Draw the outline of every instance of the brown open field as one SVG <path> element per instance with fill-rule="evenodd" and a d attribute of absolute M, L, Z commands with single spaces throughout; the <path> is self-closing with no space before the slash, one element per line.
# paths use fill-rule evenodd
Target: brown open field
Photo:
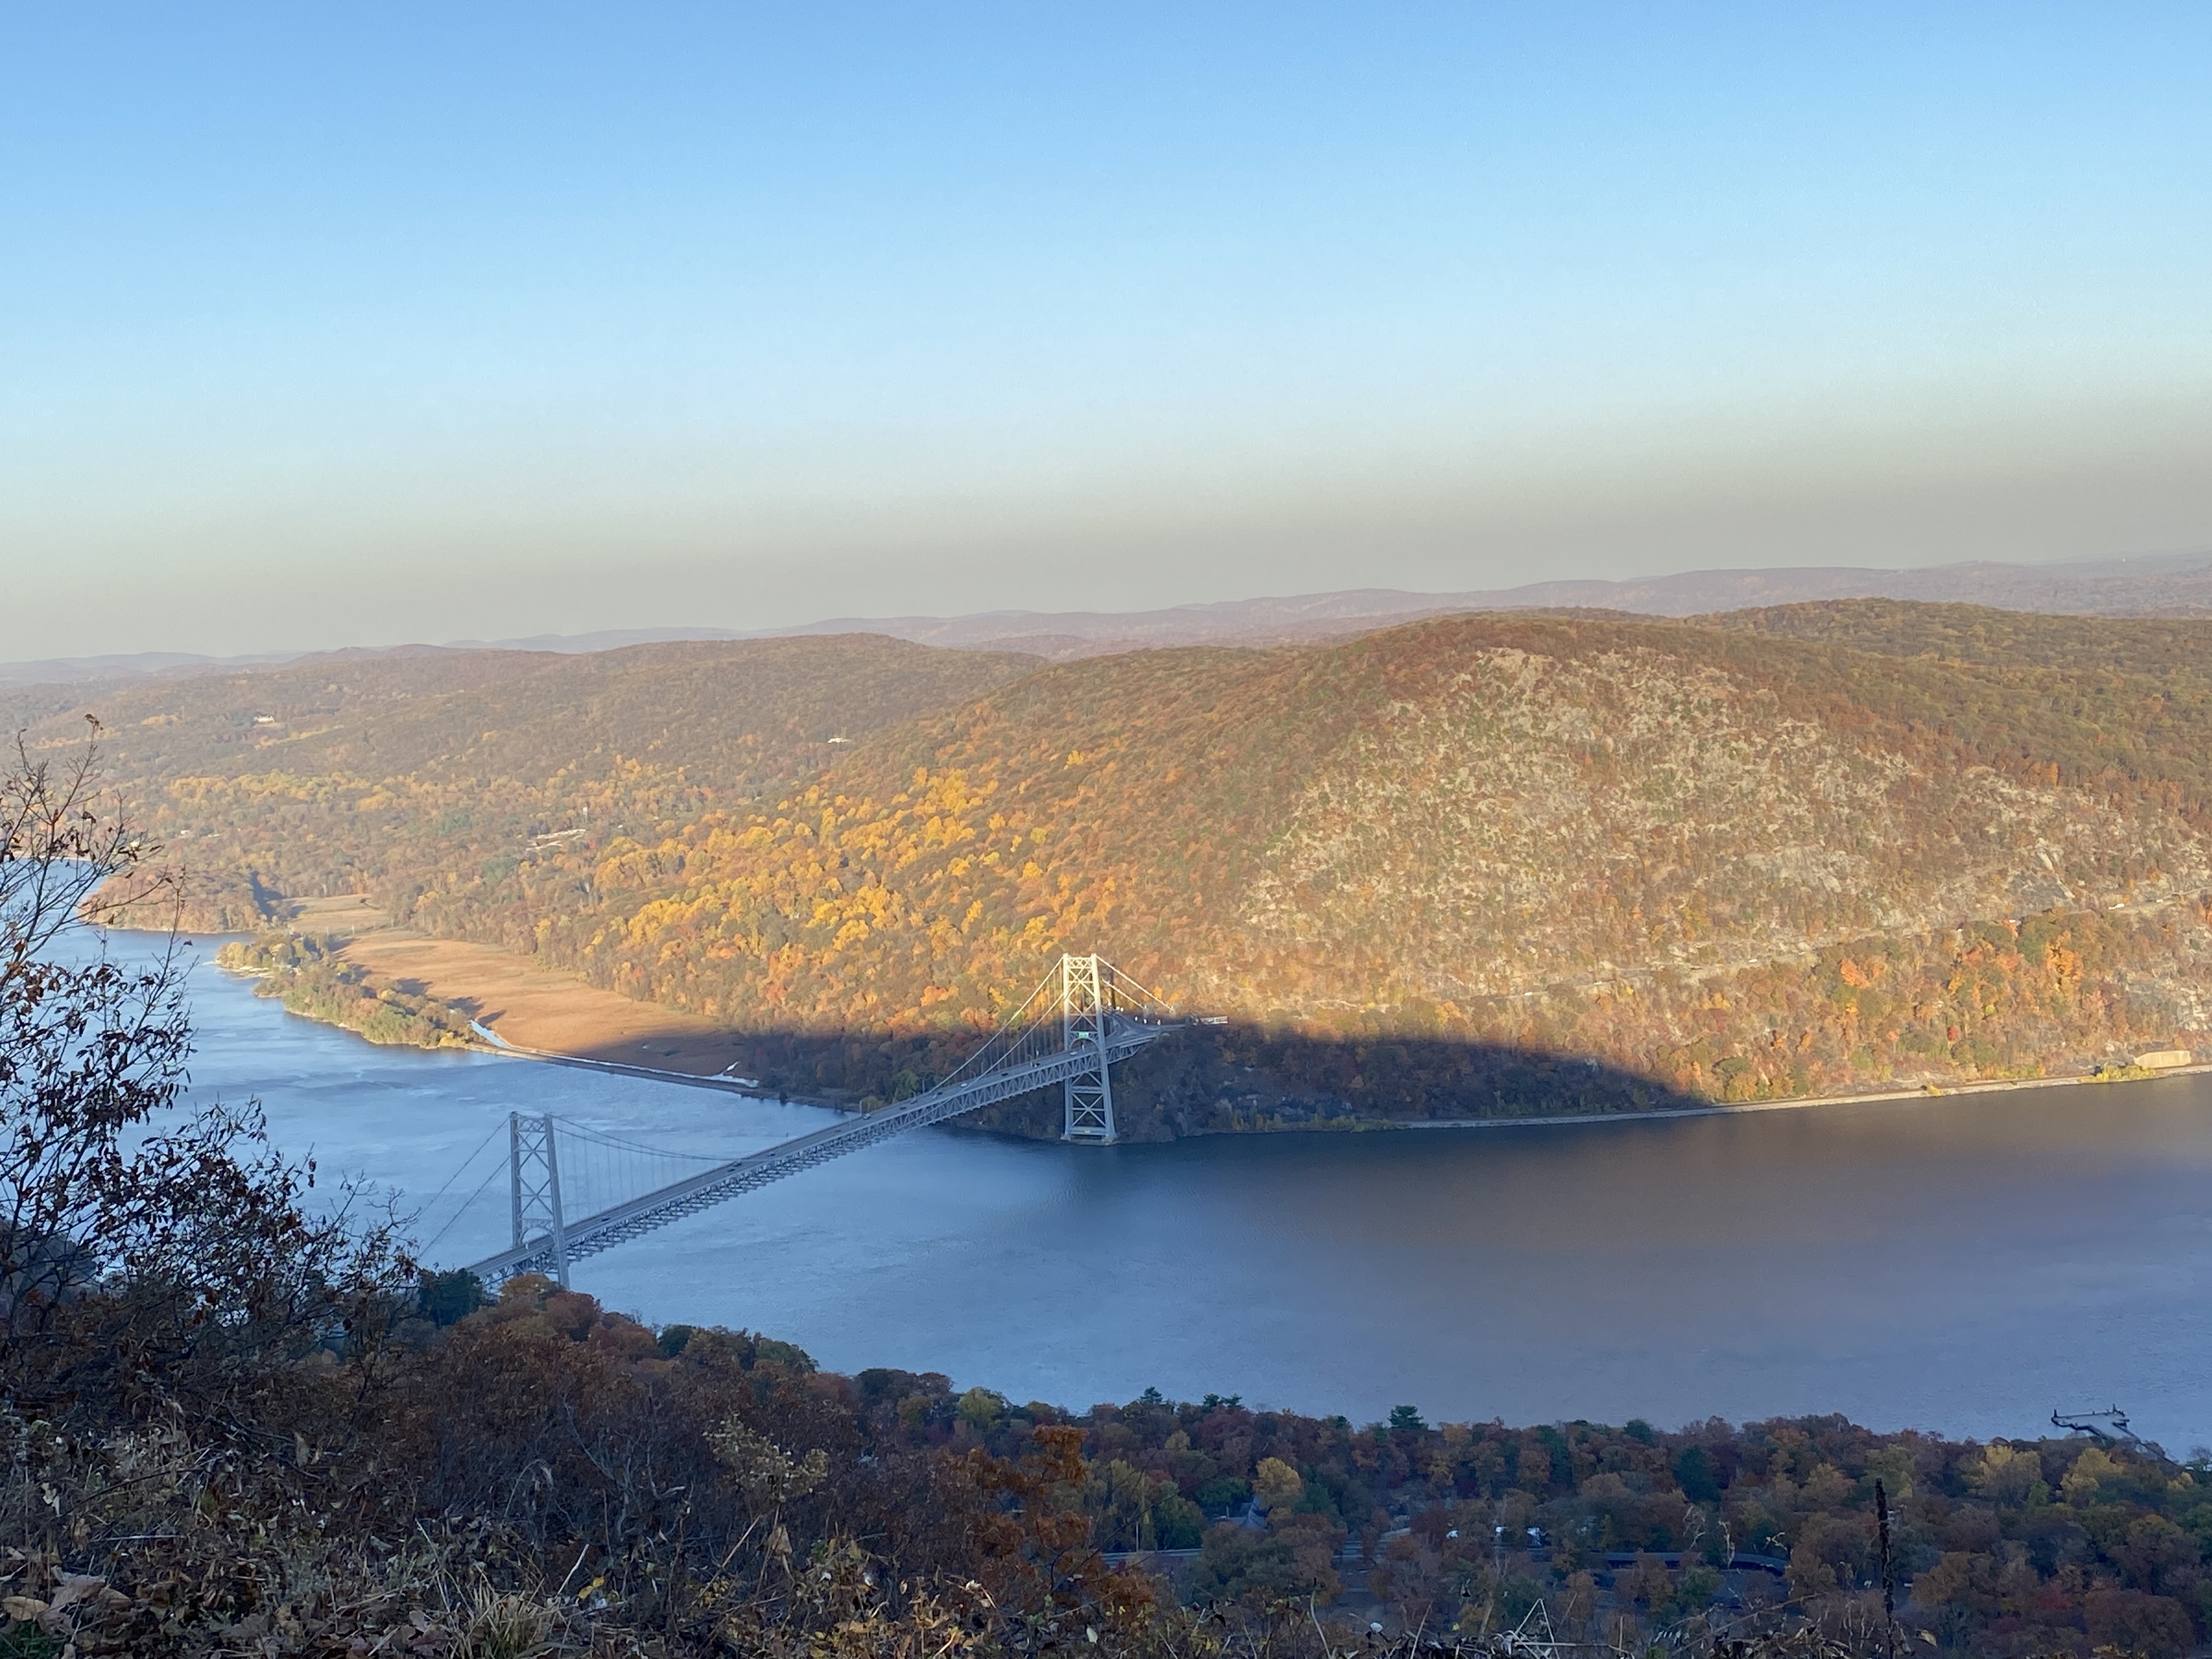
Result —
<path fill-rule="evenodd" d="M 430 937 L 393 927 L 363 898 L 347 896 L 304 901 L 295 910 L 293 925 L 348 934 L 342 955 L 415 994 L 430 994 L 453 1003 L 512 1046 L 702 1076 L 718 1075 L 733 1062 L 737 1049 L 732 1036 L 704 1019 L 645 1005 L 490 946 Z"/>

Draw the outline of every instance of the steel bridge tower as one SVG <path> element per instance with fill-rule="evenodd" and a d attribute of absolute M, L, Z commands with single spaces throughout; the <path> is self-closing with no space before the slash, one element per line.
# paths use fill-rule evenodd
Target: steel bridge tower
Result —
<path fill-rule="evenodd" d="M 1097 955 L 1063 955 L 1061 964 L 1062 1046 L 1065 1052 L 1095 1056 L 1096 1065 L 1067 1079 L 1064 1085 L 1064 1140 L 1110 1144 L 1116 1139 L 1109 1066 L 1109 982 Z"/>
<path fill-rule="evenodd" d="M 511 1244 L 470 1267 L 486 1285 L 496 1285 L 522 1273 L 548 1273 L 566 1286 L 572 1264 L 719 1203 L 903 1133 L 997 1103 L 1063 1088 L 1065 1139 L 1091 1145 L 1112 1145 L 1117 1137 L 1109 1066 L 1194 1022 L 1097 955 L 1062 957 L 993 1035 L 951 1074 L 921 1093 L 872 1112 L 857 1114 L 773 1147 L 734 1159 L 647 1148 L 540 1114 L 509 1114 Z M 559 1139 L 569 1143 L 571 1178 L 583 1172 L 574 1154 L 591 1146 L 706 1167 L 584 1214 L 565 1212 Z M 565 1197 L 583 1205 L 587 1185 L 573 1180 Z"/>
<path fill-rule="evenodd" d="M 553 1276 L 564 1289 L 568 1284 L 568 1258 L 553 1117 L 550 1115 L 527 1117 L 510 1112 L 510 1154 L 512 1243 L 518 1249 L 534 1238 L 550 1239 Z"/>

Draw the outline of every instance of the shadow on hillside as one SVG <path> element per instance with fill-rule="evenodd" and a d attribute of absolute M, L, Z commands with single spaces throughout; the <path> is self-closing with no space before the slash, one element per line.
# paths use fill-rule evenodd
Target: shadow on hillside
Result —
<path fill-rule="evenodd" d="M 1502 1045 L 1421 1036 L 1332 1040 L 1273 1034 L 1234 1025 L 1179 1030 L 1116 1066 L 1113 1075 L 1117 1127 L 1126 1140 L 1165 1140 L 1196 1134 L 1291 1128 L 1346 1128 L 1376 1120 L 1496 1119 L 1686 1109 L 1711 1103 L 1652 1079 L 1589 1059 Z M 732 1070 L 795 1098 L 872 1105 L 918 1093 L 949 1069 L 954 1059 L 922 1041 L 878 1036 L 758 1033 L 731 1036 Z M 959 1121 L 966 1126 L 1025 1135 L 1058 1135 L 1062 1106 L 1057 1088 L 977 1110 Z"/>

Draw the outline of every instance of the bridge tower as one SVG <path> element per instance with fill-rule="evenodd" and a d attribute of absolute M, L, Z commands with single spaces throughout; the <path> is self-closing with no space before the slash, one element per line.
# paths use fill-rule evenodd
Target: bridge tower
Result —
<path fill-rule="evenodd" d="M 533 1238 L 544 1237 L 550 1240 L 554 1278 L 566 1289 L 568 1282 L 568 1258 L 553 1117 L 550 1115 L 526 1117 L 510 1112 L 510 1154 L 512 1243 L 518 1249 Z"/>
<path fill-rule="evenodd" d="M 1108 1035 L 1111 1016 L 1107 979 L 1099 957 L 1096 956 L 1063 955 L 1061 964 L 1062 1047 L 1069 1054 L 1087 1052 L 1096 1056 L 1095 1070 L 1086 1069 L 1064 1083 L 1064 1140 L 1110 1144 L 1116 1139 L 1109 1067 Z"/>
<path fill-rule="evenodd" d="M 525 1272 L 550 1273 L 565 1286 L 572 1264 L 690 1214 L 906 1131 L 944 1121 L 1000 1102 L 1036 1097 L 1058 1084 L 1063 1090 L 1066 1140 L 1110 1146 L 1117 1138 L 1109 1066 L 1192 1023 L 1099 956 L 1060 957 L 994 1034 L 950 1075 L 918 1095 L 739 1158 L 656 1150 L 538 1114 L 509 1114 L 511 1241 L 507 1248 L 471 1266 L 482 1281 L 492 1286 Z M 563 1200 L 583 1201 L 575 1156 L 580 1144 L 621 1153 L 619 1176 L 640 1158 L 672 1160 L 687 1167 L 676 1179 L 571 1217 Z M 559 1140 L 569 1143 L 568 1188 L 565 1194 Z M 607 1161 L 593 1154 L 591 1174 L 604 1176 Z"/>

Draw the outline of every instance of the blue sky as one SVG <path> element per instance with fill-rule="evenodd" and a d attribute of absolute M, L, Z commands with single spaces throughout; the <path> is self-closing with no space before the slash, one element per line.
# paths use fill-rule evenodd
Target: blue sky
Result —
<path fill-rule="evenodd" d="M 1716 565 L 2078 556 L 2212 544 L 2212 10 L 2203 7 L 0 7 L 0 659 L 143 648 L 234 651 L 677 623 L 761 627 L 837 614 L 1152 605 L 1369 585 L 1445 590 Z"/>

